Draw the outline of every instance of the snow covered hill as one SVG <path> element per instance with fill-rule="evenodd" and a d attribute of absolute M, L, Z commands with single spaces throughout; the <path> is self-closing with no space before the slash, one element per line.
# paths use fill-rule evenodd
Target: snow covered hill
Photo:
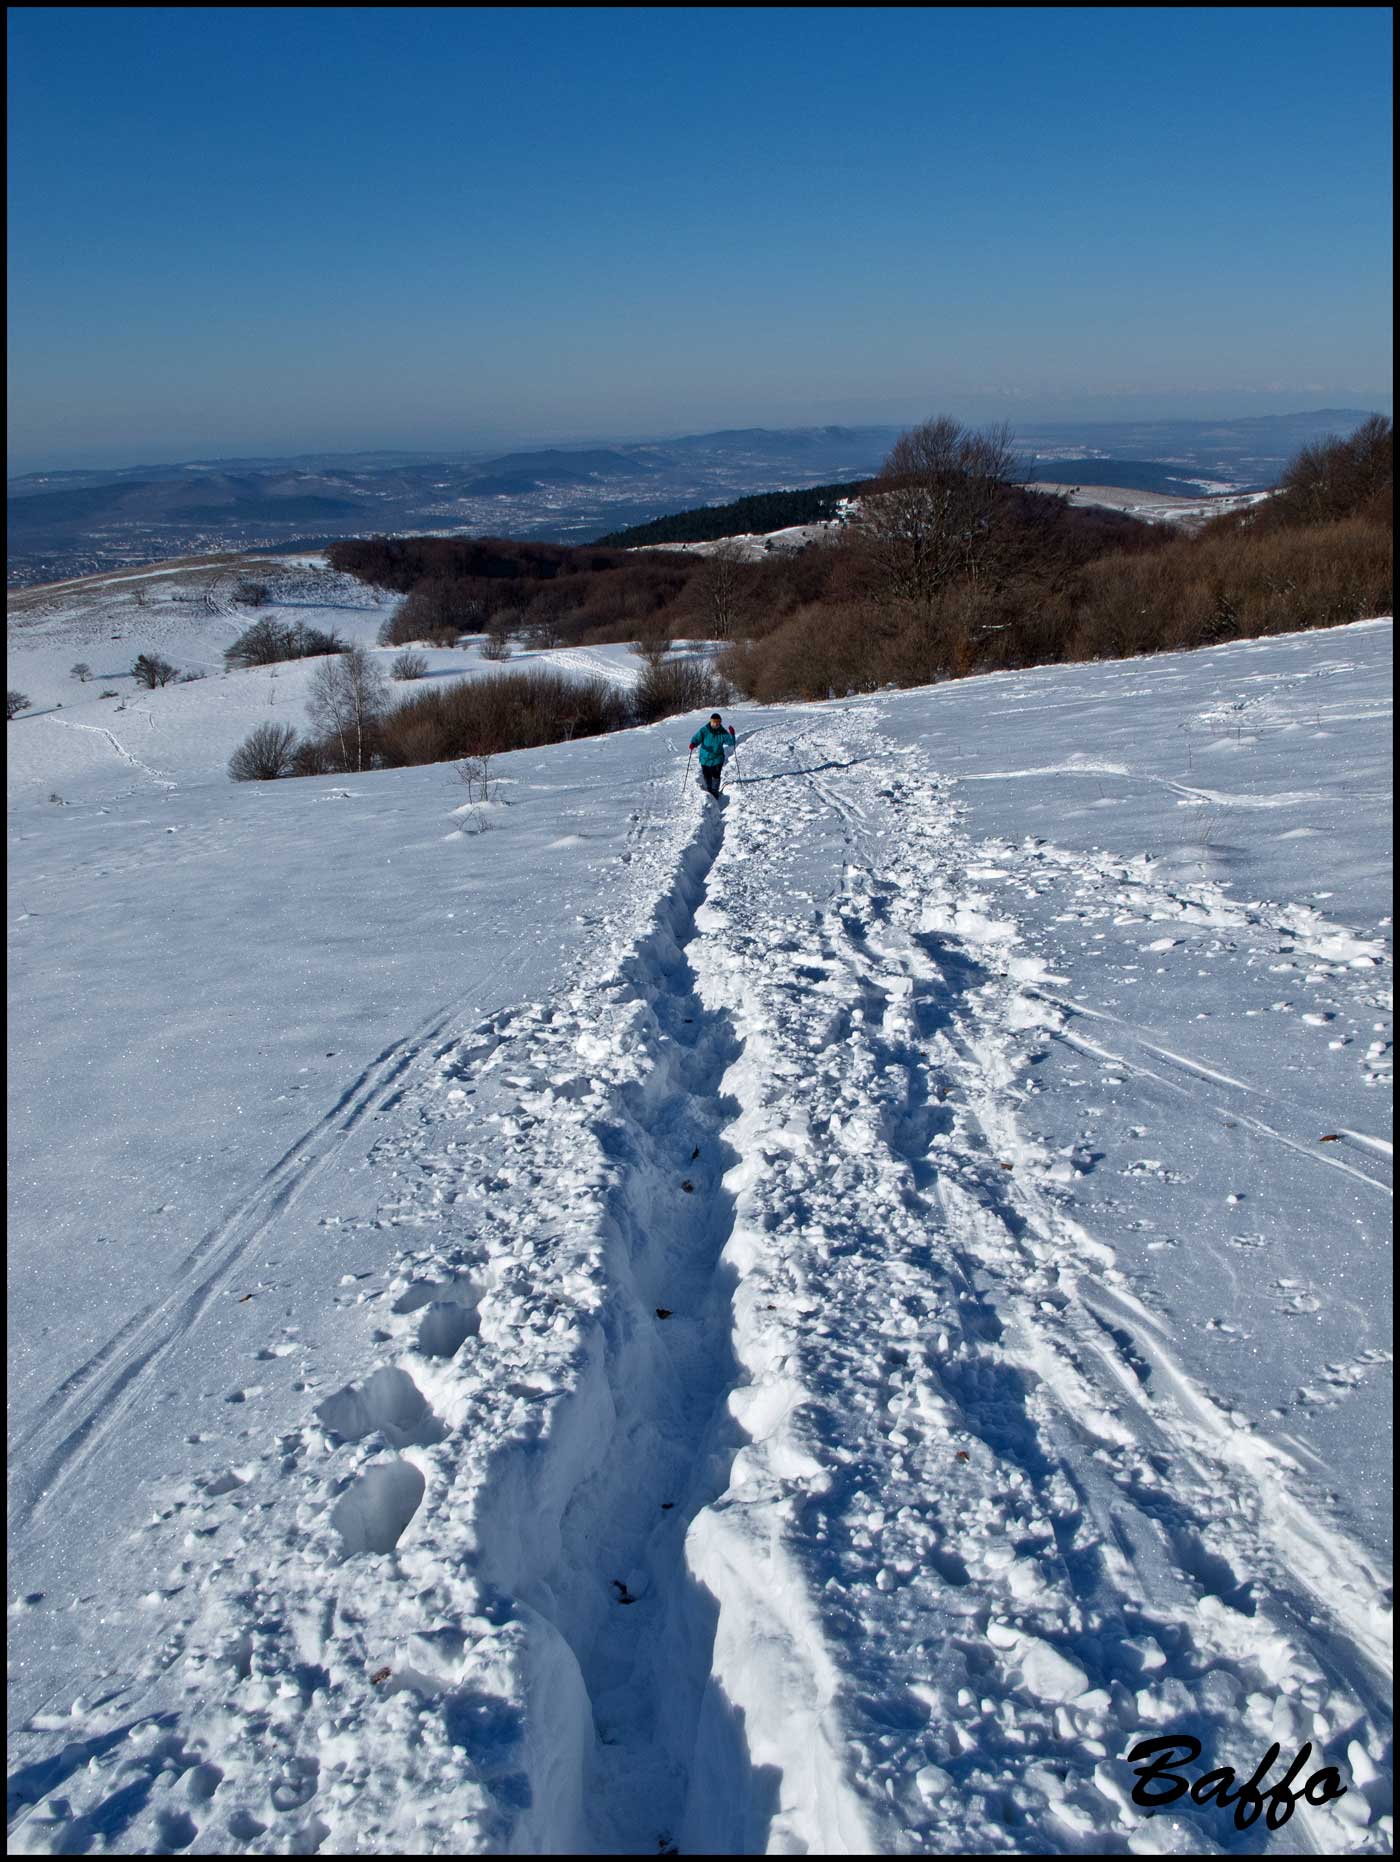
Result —
<path fill-rule="evenodd" d="M 1229 486 L 1203 482 L 1204 496 L 1195 498 L 1109 485 L 1084 486 L 1032 480 L 1027 489 L 1065 497 L 1074 506 L 1096 506 L 1120 511 L 1147 522 L 1172 524 L 1188 531 L 1198 529 L 1212 518 L 1245 510 L 1275 495 L 1269 490 L 1230 494 Z"/>
<path fill-rule="evenodd" d="M 1036 670 L 828 705 L 739 712 L 740 751 L 719 806 L 681 782 L 689 720 L 504 758 L 498 804 L 472 810 L 442 768 L 234 786 L 196 758 L 93 763 L 51 805 L 37 759 L 11 804 L 11 1849 L 19 1853 L 1047 1853 L 1382 1852 L 1389 1847 L 1389 621 L 1148 660 Z M 1172 1732 L 1247 1779 L 1271 1744 L 1336 1768 L 1346 1794 L 1243 1829 L 1212 1800 L 1143 1810 L 1128 1752 Z"/>
<path fill-rule="evenodd" d="M 115 774 L 143 771 L 142 780 L 178 784 L 191 780 L 223 783 L 230 755 L 255 727 L 270 720 L 303 730 L 314 659 L 227 672 L 222 653 L 257 618 L 329 632 L 372 650 L 388 675 L 400 649 L 376 647 L 380 627 L 402 599 L 328 569 L 320 553 L 287 557 L 260 556 L 88 578 L 10 595 L 7 682 L 32 702 L 9 737 L 8 795 L 56 795 L 65 802 Z M 640 664 L 624 645 L 563 652 L 517 649 L 504 667 L 483 657 L 484 636 L 457 648 L 420 648 L 428 680 L 475 678 L 543 663 L 585 679 L 602 676 L 627 686 L 637 678 Z M 137 685 L 130 668 L 139 653 L 160 654 L 185 677 L 153 691 Z M 272 600 L 256 610 L 237 604 L 233 595 L 244 578 L 263 582 Z M 71 672 L 79 659 L 90 665 L 92 677 L 79 683 Z"/>

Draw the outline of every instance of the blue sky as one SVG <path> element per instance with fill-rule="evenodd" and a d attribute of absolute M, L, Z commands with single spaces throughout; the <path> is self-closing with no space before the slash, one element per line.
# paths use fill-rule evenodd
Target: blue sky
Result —
<path fill-rule="evenodd" d="M 911 420 L 944 408 L 968 418 L 1278 411 L 1390 390 L 1390 11 L 1377 8 L 524 8 L 106 8 L 14 8 L 9 15 L 11 468 L 362 447 L 469 447 L 512 440 L 665 433 L 730 425 Z"/>

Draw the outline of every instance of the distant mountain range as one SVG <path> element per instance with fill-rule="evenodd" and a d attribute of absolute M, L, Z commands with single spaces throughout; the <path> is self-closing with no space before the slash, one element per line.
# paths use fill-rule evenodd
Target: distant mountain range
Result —
<path fill-rule="evenodd" d="M 792 489 L 868 477 L 876 471 L 901 428 L 827 426 L 795 429 L 734 429 L 625 444 L 563 446 L 503 453 L 372 452 L 277 459 L 256 458 L 23 475 L 8 482 L 9 584 L 24 585 L 180 555 L 257 547 L 320 544 L 339 536 L 388 532 L 450 532 L 580 542 L 683 509 L 776 489 Z M 1016 435 L 1024 477 L 1193 494 L 1204 486 L 1238 490 L 1267 488 L 1302 444 L 1358 426 L 1367 410 L 1325 409 L 1229 420 L 1031 423 Z"/>

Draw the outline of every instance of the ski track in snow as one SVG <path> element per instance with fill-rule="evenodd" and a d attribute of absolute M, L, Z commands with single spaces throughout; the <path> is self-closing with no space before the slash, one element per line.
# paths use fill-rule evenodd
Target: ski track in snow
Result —
<path fill-rule="evenodd" d="M 1088 1008 L 1050 990 L 1037 989 L 1030 993 L 1070 1015 L 1086 1016 L 1111 1025 L 1120 1048 L 1131 1046 L 1210 1088 L 1219 1089 L 1212 1094 L 1215 1110 L 1301 1155 L 1320 1168 L 1337 1170 L 1360 1182 L 1384 1198 L 1393 1199 L 1393 1186 L 1376 1166 L 1364 1169 L 1328 1151 L 1319 1150 L 1314 1133 L 1286 1135 L 1244 1106 L 1278 1106 L 1274 1117 L 1288 1118 L 1288 1109 L 1264 1088 L 1231 1077 L 1196 1060 L 1165 1049 L 1114 1016 Z M 1139 1061 L 1065 1026 L 1051 1030 L 1056 1038 L 1098 1060 L 1105 1061 L 1138 1076 L 1151 1079 L 1173 1091 L 1190 1094 L 1193 1089 Z M 1345 1140 L 1379 1159 L 1390 1160 L 1390 1149 L 1384 1140 L 1344 1130 L 1335 1135 L 1335 1141 Z"/>
<path fill-rule="evenodd" d="M 268 1170 L 255 1190 L 200 1240 L 177 1267 L 174 1286 L 164 1299 L 135 1315 L 64 1381 L 33 1425 L 15 1435 L 14 1447 L 26 1451 L 27 1463 L 17 1495 L 11 1495 L 11 1517 L 37 1517 L 120 1422 L 171 1347 L 189 1333 L 209 1303 L 226 1285 L 233 1270 L 292 1206 L 364 1119 L 391 1107 L 402 1077 L 441 1035 L 451 1020 L 450 1013 L 436 1016 L 409 1037 L 388 1047 L 347 1087 L 333 1107 Z"/>
<path fill-rule="evenodd" d="M 10 1786 L 15 1851 L 252 1853 L 835 1853 L 1257 1850 L 1220 1815 L 1141 1816 L 1123 1756 L 1137 1738 L 1190 1725 L 1215 1763 L 1250 1769 L 1270 1741 L 1351 1756 L 1351 1788 L 1336 1806 L 1298 1809 L 1281 1848 L 1383 1852 L 1389 1706 L 1385 1576 L 1335 1521 L 1314 1472 L 1195 1383 L 1106 1245 L 1079 1224 L 1049 1158 L 1021 1131 L 1022 1072 L 1036 1040 L 1080 1041 L 1384 1192 L 1382 1142 L 1351 1132 L 1347 1159 L 1315 1152 L 1267 1093 L 1057 995 L 979 889 L 952 788 L 883 740 L 876 701 L 767 728 L 719 806 L 688 792 L 672 818 L 639 814 L 630 846 L 632 887 L 565 988 L 460 1034 L 448 1008 L 385 1052 L 191 1253 L 170 1293 L 75 1372 L 27 1440 L 41 1473 L 20 1504 L 39 1508 L 96 1452 L 159 1361 L 352 1130 L 392 1107 L 368 1162 L 393 1189 L 382 1214 L 400 1249 L 387 1283 L 363 1295 L 375 1331 L 360 1380 L 317 1395 L 303 1427 L 172 1500 L 153 1530 L 188 1529 L 181 1576 L 202 1607 L 108 1703 L 31 1721 Z M 1186 892 L 1145 866 L 1129 876 L 1165 913 L 1369 962 L 1371 950 L 1324 921 Z M 840 865 L 840 885 L 812 890 L 814 836 Z"/>

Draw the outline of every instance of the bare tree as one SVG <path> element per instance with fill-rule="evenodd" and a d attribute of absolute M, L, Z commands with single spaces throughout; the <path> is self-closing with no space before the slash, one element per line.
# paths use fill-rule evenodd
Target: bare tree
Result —
<path fill-rule="evenodd" d="M 673 648 L 674 641 L 661 624 L 645 630 L 630 645 L 630 650 L 649 665 L 664 661 Z"/>
<path fill-rule="evenodd" d="M 81 660 L 73 664 L 70 670 L 70 675 L 82 683 L 88 682 L 93 676 L 90 664 Z"/>
<path fill-rule="evenodd" d="M 1346 438 L 1334 436 L 1304 446 L 1285 468 L 1271 515 L 1317 523 L 1353 516 L 1376 494 L 1391 484 L 1393 477 L 1393 424 L 1388 417 L 1374 414 Z"/>
<path fill-rule="evenodd" d="M 478 631 L 485 623 L 485 609 L 479 597 L 464 581 L 443 576 L 431 576 L 415 584 L 405 599 L 385 621 L 379 633 L 379 645 L 405 645 L 422 639 L 440 646 L 454 646 L 461 634 Z"/>
<path fill-rule="evenodd" d="M 7 721 L 11 720 L 30 707 L 31 701 L 27 695 L 16 689 L 9 689 L 7 693 Z"/>
<path fill-rule="evenodd" d="M 742 574 L 742 565 L 748 560 L 743 546 L 731 538 L 721 541 L 706 553 L 700 576 L 700 590 L 708 618 L 712 637 L 726 641 L 733 637 L 739 614 Z"/>
<path fill-rule="evenodd" d="M 166 685 L 176 678 L 176 667 L 160 655 L 142 653 L 133 663 L 131 672 L 137 683 L 151 689 Z"/>
<path fill-rule="evenodd" d="M 373 728 L 386 708 L 389 690 L 382 668 L 363 646 L 355 645 L 343 652 L 322 660 L 314 671 L 306 710 L 316 730 L 326 736 L 335 735 L 340 745 L 345 768 L 361 771 L 366 767 L 366 756 L 372 744 Z"/>
<path fill-rule="evenodd" d="M 946 415 L 928 421 L 901 436 L 885 462 L 879 477 L 862 497 L 860 514 L 852 528 L 854 545 L 868 557 L 877 591 L 886 599 L 928 605 L 950 582 L 967 581 L 976 587 L 989 569 L 996 545 L 996 518 L 1014 474 L 1015 460 L 1011 431 L 1004 425 L 977 434 Z"/>
<path fill-rule="evenodd" d="M 564 640 L 564 621 L 569 604 L 565 591 L 556 587 L 546 587 L 531 600 L 524 612 L 525 637 L 530 647 L 545 650 L 560 646 Z"/>
<path fill-rule="evenodd" d="M 487 623 L 487 638 L 481 649 L 482 657 L 495 662 L 503 662 L 511 656 L 513 637 L 520 628 L 522 617 L 519 611 L 513 608 L 503 608 L 496 611 Z"/>

